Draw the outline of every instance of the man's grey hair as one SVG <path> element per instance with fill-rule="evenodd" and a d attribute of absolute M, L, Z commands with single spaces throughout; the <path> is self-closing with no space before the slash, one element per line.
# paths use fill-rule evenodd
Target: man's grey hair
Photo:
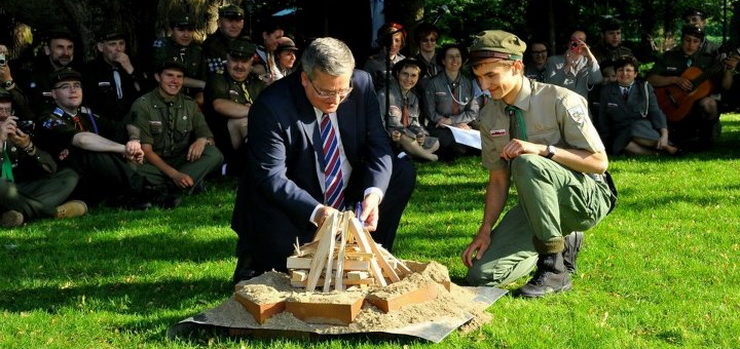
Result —
<path fill-rule="evenodd" d="M 351 51 L 345 43 L 337 39 L 329 37 L 315 39 L 306 49 L 301 56 L 302 69 L 308 75 L 309 79 L 313 79 L 316 71 L 320 71 L 331 76 L 344 76 L 351 75 L 355 67 L 355 60 Z"/>

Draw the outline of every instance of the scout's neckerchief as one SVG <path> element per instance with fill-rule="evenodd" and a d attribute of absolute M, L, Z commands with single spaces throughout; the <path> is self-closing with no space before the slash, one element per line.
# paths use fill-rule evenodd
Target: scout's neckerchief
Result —
<path fill-rule="evenodd" d="M 75 128 L 83 132 L 87 131 L 84 126 L 81 122 L 79 115 L 81 113 L 87 115 L 91 125 L 92 125 L 94 134 L 99 134 L 99 130 L 97 124 L 94 119 L 94 115 L 91 109 L 84 107 L 80 107 L 77 115 L 73 116 L 70 115 L 71 119 L 75 123 Z M 52 114 L 62 119 L 65 113 L 59 106 L 52 113 Z"/>
<path fill-rule="evenodd" d="M 10 182 L 14 182 L 14 177 L 12 171 L 12 163 L 9 155 L 7 151 L 7 142 L 3 142 L 3 150 L 2 171 L 0 177 L 5 179 Z"/>
<path fill-rule="evenodd" d="M 513 129 L 511 133 L 513 138 L 519 138 L 520 140 L 527 141 L 527 134 L 526 125 L 521 109 L 511 105 L 504 108 L 511 120 L 510 122 Z M 520 137 L 514 137 L 518 133 Z M 514 130 L 519 131 L 514 133 Z"/>

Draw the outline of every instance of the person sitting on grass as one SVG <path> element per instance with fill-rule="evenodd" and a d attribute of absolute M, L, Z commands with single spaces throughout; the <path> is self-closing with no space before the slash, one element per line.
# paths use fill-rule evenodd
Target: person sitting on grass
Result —
<path fill-rule="evenodd" d="M 414 58 L 406 58 L 396 64 L 393 68 L 393 78 L 390 85 L 390 96 L 387 97 L 384 90 L 379 91 L 378 98 L 381 113 L 383 113 L 386 128 L 393 142 L 411 156 L 431 161 L 437 161 L 438 157 L 434 153 L 439 147 L 439 143 L 436 137 L 430 137 L 427 130 L 419 123 L 420 109 L 420 99 L 412 90 L 425 74 L 425 68 L 423 64 Z M 390 107 L 386 108 L 386 99 L 388 99 Z"/>
<path fill-rule="evenodd" d="M 62 204 L 73 191 L 79 179 L 77 172 L 67 168 L 57 171 L 57 165 L 51 156 L 33 143 L 29 134 L 32 129 L 27 127 L 24 132 L 18 124 L 18 118 L 13 115 L 12 96 L 6 91 L 0 88 L 0 144 L 2 148 L 0 155 L 0 209 L 0 227 L 18 227 L 26 221 L 44 217 L 68 218 L 85 215 L 88 206 L 82 201 L 70 201 Z"/>
<path fill-rule="evenodd" d="M 607 150 L 614 154 L 626 153 L 635 155 L 652 154 L 663 152 L 673 155 L 679 154 L 679 149 L 669 143 L 669 134 L 665 115 L 658 105 L 656 97 L 652 86 L 645 81 L 636 81 L 639 65 L 635 58 L 627 56 L 617 60 L 614 64 L 617 81 L 604 86 L 601 91 L 599 107 L 599 131 L 602 139 L 607 145 Z"/>
<path fill-rule="evenodd" d="M 130 137 L 140 133 L 141 145 L 146 161 L 138 170 L 148 181 L 157 185 L 166 185 L 171 196 L 163 207 L 170 208 L 178 205 L 181 194 L 204 189 L 203 181 L 206 175 L 220 166 L 223 160 L 223 155 L 214 145 L 213 135 L 194 99 L 182 93 L 184 78 L 185 66 L 177 60 L 171 60 L 164 63 L 155 75 L 158 87 L 136 100 L 132 107 L 130 117 Z"/>

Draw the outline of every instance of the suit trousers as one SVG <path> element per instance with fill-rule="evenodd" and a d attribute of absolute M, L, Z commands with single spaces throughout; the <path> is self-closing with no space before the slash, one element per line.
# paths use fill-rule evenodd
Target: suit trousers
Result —
<path fill-rule="evenodd" d="M 491 232 L 491 243 L 480 259 L 475 261 L 465 277 L 471 285 L 497 286 L 510 283 L 529 273 L 536 265 L 538 255 L 546 251 L 539 251 L 535 246 L 535 240 L 543 243 L 562 242 L 564 236 L 573 231 L 584 231 L 594 226 L 606 216 L 612 206 L 615 199 L 606 182 L 595 180 L 586 174 L 568 169 L 553 161 L 537 155 L 523 155 L 512 160 L 511 167 L 512 180 L 516 187 L 519 203 L 509 210 L 498 225 Z"/>

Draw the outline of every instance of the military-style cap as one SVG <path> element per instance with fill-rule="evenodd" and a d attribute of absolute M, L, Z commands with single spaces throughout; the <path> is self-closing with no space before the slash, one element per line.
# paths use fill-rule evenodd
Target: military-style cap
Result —
<path fill-rule="evenodd" d="M 12 102 L 12 96 L 10 93 L 10 92 L 3 88 L 0 88 L 0 102 L 4 103 L 11 102 Z"/>
<path fill-rule="evenodd" d="M 282 37 L 277 40 L 278 44 L 276 49 L 275 52 L 278 53 L 287 50 L 298 51 L 298 49 L 293 40 L 288 37 Z"/>
<path fill-rule="evenodd" d="M 229 49 L 228 53 L 230 57 L 237 58 L 252 58 L 256 51 L 256 45 L 246 40 L 242 39 L 237 39 L 232 41 L 229 45 Z"/>
<path fill-rule="evenodd" d="M 107 30 L 102 33 L 101 34 L 98 39 L 98 42 L 103 42 L 113 40 L 125 39 L 125 34 L 121 31 L 115 28 L 112 28 Z"/>
<path fill-rule="evenodd" d="M 54 84 L 65 81 L 81 81 L 82 77 L 80 73 L 69 67 L 65 67 L 51 73 L 49 76 L 49 79 L 52 85 L 56 85 Z"/>
<path fill-rule="evenodd" d="M 515 35 L 501 30 L 487 30 L 477 34 L 470 48 L 470 60 L 473 62 L 489 58 L 497 58 L 507 60 L 521 60 L 526 49 L 526 43 Z"/>
<path fill-rule="evenodd" d="M 426 75 L 426 66 L 419 61 L 415 58 L 411 57 L 408 57 L 394 64 L 392 71 L 393 75 L 397 77 L 400 72 L 404 67 L 409 66 L 414 66 L 418 67 L 420 71 L 419 74 L 419 78 L 420 78 Z"/>
<path fill-rule="evenodd" d="M 621 24 L 618 20 L 611 18 L 612 19 L 608 19 L 603 22 L 602 23 L 601 28 L 602 32 L 620 30 L 621 28 Z"/>
<path fill-rule="evenodd" d="M 686 35 L 690 35 L 696 37 L 700 39 L 704 39 L 705 35 L 705 34 L 704 30 L 697 26 L 691 25 L 684 25 L 682 28 L 682 36 Z"/>
<path fill-rule="evenodd" d="M 694 8 L 690 8 L 686 10 L 683 15 L 684 18 L 692 16 L 698 16 L 704 19 L 707 17 L 707 13 L 698 9 Z"/>
<path fill-rule="evenodd" d="M 170 27 L 173 28 L 191 28 L 191 29 L 195 27 L 195 23 L 192 17 L 188 15 L 184 15 L 182 16 L 178 16 L 174 18 L 175 19 L 170 22 Z"/>
<path fill-rule="evenodd" d="M 157 73 L 160 73 L 166 69 L 175 69 L 185 73 L 186 69 L 187 69 L 184 63 L 177 57 L 168 57 L 158 65 L 157 69 Z"/>
<path fill-rule="evenodd" d="M 75 38 L 73 34 L 66 28 L 57 28 L 50 31 L 45 35 L 46 41 L 47 42 L 49 42 L 54 39 L 64 39 L 75 42 Z"/>
<path fill-rule="evenodd" d="M 218 13 L 219 17 L 229 18 L 236 19 L 243 19 L 245 14 L 243 9 L 241 7 L 232 4 L 219 8 Z"/>

